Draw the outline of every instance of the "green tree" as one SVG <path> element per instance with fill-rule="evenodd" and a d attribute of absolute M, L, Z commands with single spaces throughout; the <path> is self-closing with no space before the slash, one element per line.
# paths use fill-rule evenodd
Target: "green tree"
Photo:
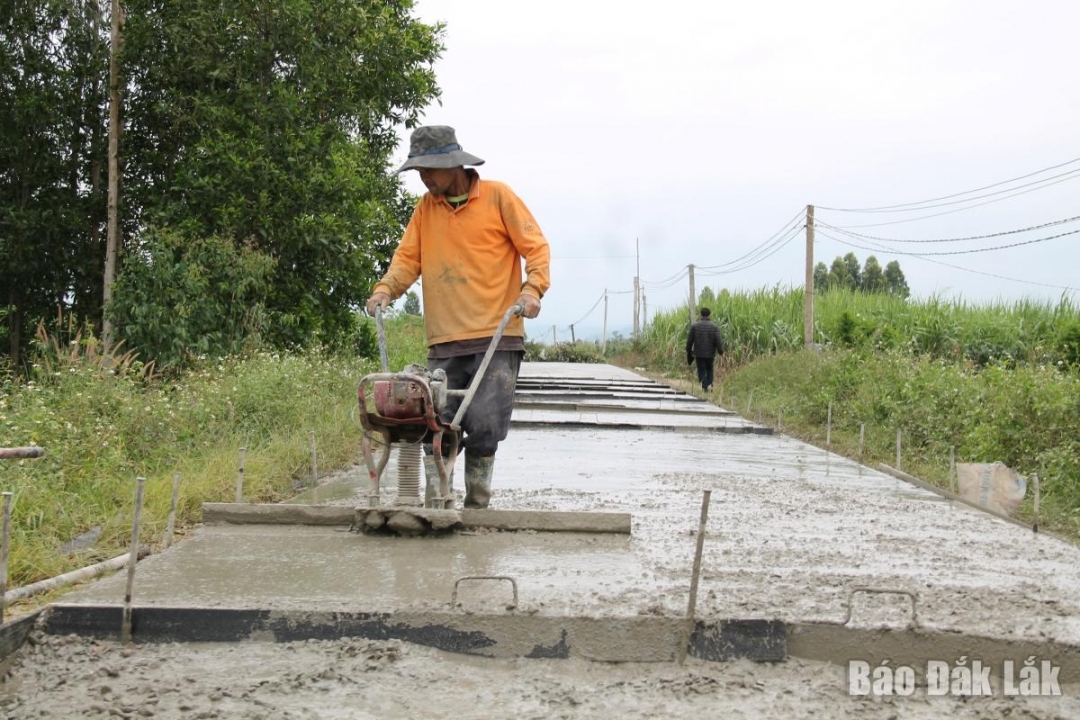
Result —
<path fill-rule="evenodd" d="M 829 272 L 828 283 L 829 288 L 849 288 L 853 287 L 853 280 L 848 273 L 849 269 L 847 263 L 839 256 L 834 259 Z"/>
<path fill-rule="evenodd" d="M 813 279 L 813 283 L 814 289 L 819 291 L 828 289 L 829 285 L 829 271 L 827 266 L 823 262 L 819 262 L 814 266 Z"/>
<path fill-rule="evenodd" d="M 887 292 L 902 298 L 906 298 L 910 296 L 910 291 L 903 273 L 898 262 L 894 260 L 887 264 L 884 273 Z"/>
<path fill-rule="evenodd" d="M 132 349 L 153 348 L 155 361 L 162 367 L 181 367 L 198 355 L 219 356 L 241 350 L 245 342 L 256 338 L 265 327 L 265 301 L 274 264 L 273 259 L 248 246 L 239 246 L 226 237 L 189 238 L 178 232 L 150 231 L 142 235 L 142 252 L 127 254 L 117 281 L 115 299 L 110 305 L 110 313 L 117 326 L 123 328 L 126 341 Z"/>
<path fill-rule="evenodd" d="M 866 258 L 862 273 L 862 288 L 864 292 L 873 293 L 880 293 L 886 291 L 886 284 L 883 272 L 879 262 L 875 256 L 872 255 Z"/>
<path fill-rule="evenodd" d="M 9 360 L 18 365 L 34 326 L 39 320 L 57 317 L 57 310 L 71 310 L 83 317 L 100 317 L 103 251 L 105 136 L 105 68 L 107 48 L 100 8 L 95 0 L 41 0 L 0 3 L 0 184 L 0 307 L 6 307 L 4 329 Z"/>
<path fill-rule="evenodd" d="M 854 289 L 862 289 L 862 279 L 860 265 L 856 256 L 853 252 L 849 252 L 843 257 L 843 261 L 846 267 L 846 274 L 849 286 Z"/>
<path fill-rule="evenodd" d="M 268 340 L 277 344 L 304 344 L 350 333 L 353 324 L 352 309 L 366 298 L 371 285 L 387 264 L 412 207 L 397 178 L 387 173 L 389 155 L 397 145 L 396 126 L 415 124 L 419 111 L 438 94 L 431 65 L 441 51 L 441 27 L 422 24 L 412 17 L 410 0 L 281 0 L 269 4 L 255 0 L 128 0 L 124 60 L 128 78 L 125 187 L 127 215 L 138 227 L 166 227 L 191 238 L 222 237 L 273 259 L 274 269 L 266 299 Z M 150 252 L 138 239 L 129 250 Z"/>
<path fill-rule="evenodd" d="M 407 291 L 403 305 L 403 310 L 406 314 L 418 316 L 422 314 L 420 302 L 418 295 L 413 291 Z"/>

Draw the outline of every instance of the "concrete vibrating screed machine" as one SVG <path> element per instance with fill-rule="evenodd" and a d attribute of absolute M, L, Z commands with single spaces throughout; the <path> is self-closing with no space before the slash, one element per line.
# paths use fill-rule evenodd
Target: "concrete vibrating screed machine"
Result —
<path fill-rule="evenodd" d="M 523 314 L 524 306 L 516 303 L 506 311 L 494 335 L 477 372 L 467 389 L 448 388 L 446 373 L 440 369 L 429 371 L 425 366 L 409 365 L 399 373 L 390 373 L 384 324 L 381 308 L 376 309 L 375 315 L 382 372 L 367 375 L 360 382 L 358 394 L 360 420 L 363 430 L 362 450 L 370 481 L 365 508 L 358 509 L 357 522 L 361 530 L 377 530 L 387 523 L 394 529 L 400 531 L 412 527 L 419 531 L 427 528 L 418 526 L 418 520 L 436 530 L 452 527 L 460 522 L 460 514 L 455 505 L 451 489 L 451 478 L 461 445 L 461 422 L 485 374 L 491 359 L 510 319 Z M 382 476 L 394 447 L 398 449 L 397 496 L 392 506 L 380 506 L 380 489 Z M 432 491 L 421 491 L 422 442 L 429 434 L 438 481 Z M 451 421 L 446 423 L 443 413 L 448 411 L 451 398 L 460 398 L 461 402 Z M 382 451 L 377 460 L 373 439 L 376 435 L 381 438 Z M 395 522 L 402 526 L 393 528 Z"/>

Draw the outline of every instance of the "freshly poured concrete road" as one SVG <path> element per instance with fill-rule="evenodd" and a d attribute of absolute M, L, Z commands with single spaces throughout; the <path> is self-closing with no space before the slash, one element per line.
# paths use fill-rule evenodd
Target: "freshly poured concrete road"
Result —
<path fill-rule="evenodd" d="M 843 621 L 851 588 L 868 587 L 917 593 L 918 620 L 926 628 L 1019 639 L 1080 644 L 1080 548 L 948 502 L 931 493 L 754 424 L 612 366 L 536 363 L 523 366 L 520 396 L 529 408 L 514 412 L 515 427 L 500 448 L 495 472 L 493 508 L 521 510 L 629 511 L 634 517 L 632 536 L 480 532 L 439 537 L 405 538 L 356 535 L 341 527 L 207 526 L 169 550 L 139 563 L 134 595 L 135 605 L 364 612 L 445 610 L 457 577 L 502 574 L 518 580 L 521 613 L 583 617 L 681 616 L 685 610 L 703 489 L 712 490 L 697 614 L 701 619 L 764 618 L 793 622 Z M 859 595 L 853 609 L 853 624 L 903 627 L 911 617 L 907 597 Z M 359 505 L 367 474 L 355 469 L 337 475 L 319 489 L 315 502 Z M 493 582 L 462 585 L 462 606 L 481 613 L 499 610 L 509 599 L 509 585 Z M 125 592 L 123 573 L 65 596 L 64 603 L 121 603 Z M 619 387 L 604 404 L 619 408 L 592 411 L 570 396 L 583 388 Z M 540 388 L 567 382 L 577 389 L 547 396 L 551 409 L 540 408 Z M 393 496 L 393 462 L 383 478 L 385 498 Z"/>

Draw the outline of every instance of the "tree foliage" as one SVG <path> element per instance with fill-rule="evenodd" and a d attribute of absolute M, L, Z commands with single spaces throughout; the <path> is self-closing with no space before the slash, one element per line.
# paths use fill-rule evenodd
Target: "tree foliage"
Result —
<path fill-rule="evenodd" d="M 150 231 L 143 235 L 140 251 L 126 256 L 117 284 L 112 312 L 128 344 L 136 348 L 155 348 L 155 358 L 161 366 L 184 366 L 195 356 L 240 351 L 248 340 L 257 339 L 266 326 L 265 302 L 274 268 L 274 259 L 247 245 L 237 245 L 228 238 L 217 236 L 189 238 L 178 232 Z"/>
<path fill-rule="evenodd" d="M 100 316 L 104 251 L 107 42 L 100 9 L 94 0 L 38 0 L 0 3 L 0 183 L 0 307 L 6 307 L 0 336 L 6 335 L 6 355 L 17 364 L 38 320 L 56 316 L 58 305 L 82 315 Z"/>
<path fill-rule="evenodd" d="M 231 272 L 256 272 L 242 285 L 257 288 L 263 338 L 276 345 L 306 345 L 356 331 L 352 313 L 386 265 L 413 204 L 387 166 L 399 125 L 414 125 L 421 109 L 438 96 L 432 66 L 441 51 L 442 29 L 415 20 L 411 0 L 126 0 L 123 54 L 122 218 L 125 244 L 113 311 L 119 337 L 149 356 L 175 357 L 175 340 L 162 347 L 141 324 L 125 325 L 139 314 L 167 318 L 152 288 L 181 270 L 212 285 L 222 276 L 221 257 L 243 259 Z M 100 321 L 102 285 L 108 29 L 102 0 L 44 0 L 38 3 L 4 3 L 0 16 L 0 100 L 14 110 L 5 116 L 0 148 L 0 268 L 11 345 L 23 344 L 19 323 L 55 313 L 57 303 Z M 229 330 L 209 352 L 224 352 L 232 343 Z M 223 306 L 222 324 L 232 324 L 239 309 Z M 192 341 L 201 325 L 197 322 L 180 334 Z M 212 262 L 195 273 L 190 264 Z"/>
<path fill-rule="evenodd" d="M 883 271 L 879 262 L 875 256 L 870 255 L 860 269 L 858 259 L 854 253 L 849 253 L 842 257 L 837 256 L 829 267 L 822 261 L 815 265 L 813 277 L 815 290 L 821 291 L 837 288 L 845 288 L 868 293 L 884 293 L 904 298 L 911 294 L 898 261 L 891 261 Z"/>
<path fill-rule="evenodd" d="M 408 291 L 405 296 L 403 308 L 404 313 L 411 315 L 422 315 L 419 296 L 413 291 Z"/>

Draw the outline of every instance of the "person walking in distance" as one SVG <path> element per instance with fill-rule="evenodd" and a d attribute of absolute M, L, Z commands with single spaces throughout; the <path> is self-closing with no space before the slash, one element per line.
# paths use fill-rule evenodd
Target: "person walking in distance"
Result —
<path fill-rule="evenodd" d="M 507 309 L 516 303 L 522 306 L 524 318 L 536 318 L 549 285 L 550 248 L 539 226 L 522 200 L 504 183 L 480 178 L 476 170 L 464 166 L 479 166 L 485 161 L 462 150 L 452 126 L 420 126 L 411 134 L 409 157 L 397 172 L 415 169 L 428 190 L 417 204 L 385 276 L 374 287 L 365 309 L 371 315 L 405 293 L 419 277 L 423 277 L 423 309 L 430 370 L 444 369 L 450 388 L 463 389 L 471 383 Z M 507 326 L 469 408 L 461 422 L 464 436 L 466 508 L 485 508 L 489 505 L 495 454 L 499 443 L 508 435 L 516 381 L 524 351 L 524 321 L 514 316 Z M 425 459 L 428 497 L 434 492 L 435 462 L 428 444 Z M 443 419 L 451 421 L 462 399 L 452 397 Z"/>
<path fill-rule="evenodd" d="M 693 323 L 688 333 L 686 344 L 686 354 L 688 366 L 696 362 L 698 379 L 704 391 L 709 392 L 712 388 L 714 376 L 714 358 L 718 355 L 724 355 L 724 346 L 722 336 L 718 326 L 710 318 L 710 308 L 702 307 L 700 311 L 700 319 Z"/>

